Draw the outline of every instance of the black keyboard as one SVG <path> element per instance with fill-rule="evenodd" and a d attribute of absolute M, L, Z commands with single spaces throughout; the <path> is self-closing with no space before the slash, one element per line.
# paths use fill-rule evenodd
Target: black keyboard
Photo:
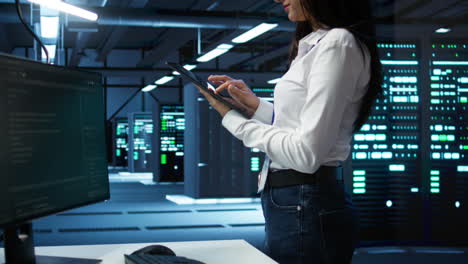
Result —
<path fill-rule="evenodd" d="M 160 255 L 140 254 L 126 255 L 125 253 L 125 263 L 128 264 L 205 264 L 205 263 L 191 259 L 190 259 L 183 257 L 174 256 Z"/>

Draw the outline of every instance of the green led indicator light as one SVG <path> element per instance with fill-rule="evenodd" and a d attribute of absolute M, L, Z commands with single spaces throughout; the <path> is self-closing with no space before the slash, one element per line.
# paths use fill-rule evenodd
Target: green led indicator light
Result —
<path fill-rule="evenodd" d="M 460 103 L 468 103 L 468 98 L 467 97 L 464 97 L 460 98 Z"/>
<path fill-rule="evenodd" d="M 392 164 L 393 165 L 389 165 L 389 170 L 392 171 L 405 171 L 405 167 L 404 165 Z"/>
<path fill-rule="evenodd" d="M 353 189 L 353 193 L 358 194 L 362 194 L 366 193 L 366 190 L 364 189 Z"/>
<path fill-rule="evenodd" d="M 118 149 L 116 151 L 116 156 L 119 157 L 121 156 L 121 151 L 122 150 Z"/>
<path fill-rule="evenodd" d="M 431 182 L 430 185 L 432 187 L 440 187 L 440 183 L 438 182 Z"/>
<path fill-rule="evenodd" d="M 366 177 L 353 177 L 353 181 L 358 182 L 362 182 L 366 180 Z"/>
<path fill-rule="evenodd" d="M 440 193 L 440 189 L 438 188 L 432 188 L 430 189 L 431 193 Z"/>
<path fill-rule="evenodd" d="M 447 135 L 439 135 L 439 141 L 447 141 Z"/>
<path fill-rule="evenodd" d="M 161 154 L 161 164 L 163 165 L 167 164 L 167 155 L 165 154 Z"/>
<path fill-rule="evenodd" d="M 432 175 L 440 175 L 440 171 L 438 170 L 431 170 L 430 173 Z"/>
<path fill-rule="evenodd" d="M 134 160 L 138 160 L 139 158 L 138 152 L 135 151 L 134 154 Z"/>
<path fill-rule="evenodd" d="M 430 179 L 432 181 L 439 181 L 440 179 L 440 177 L 436 176 L 431 176 Z"/>
<path fill-rule="evenodd" d="M 353 186 L 355 188 L 362 188 L 366 187 L 366 184 L 363 182 L 359 182 L 361 183 L 354 183 Z"/>
<path fill-rule="evenodd" d="M 355 170 L 353 173 L 353 175 L 355 175 L 358 176 L 356 175 L 362 176 L 366 175 L 366 171 L 364 170 Z"/>

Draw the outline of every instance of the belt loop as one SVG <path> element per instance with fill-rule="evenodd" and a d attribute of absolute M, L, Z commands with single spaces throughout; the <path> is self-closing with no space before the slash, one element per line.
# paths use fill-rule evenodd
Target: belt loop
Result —
<path fill-rule="evenodd" d="M 336 180 L 341 181 L 343 181 L 344 180 L 343 175 L 343 168 L 344 167 L 340 166 L 336 168 Z"/>

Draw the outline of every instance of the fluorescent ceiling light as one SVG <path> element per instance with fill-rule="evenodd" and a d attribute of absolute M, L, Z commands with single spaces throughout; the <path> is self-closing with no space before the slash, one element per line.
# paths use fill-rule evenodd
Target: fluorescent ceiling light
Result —
<path fill-rule="evenodd" d="M 173 79 L 175 78 L 172 76 L 165 76 L 159 79 L 160 80 L 155 81 L 155 84 L 160 85 L 162 85 L 172 80 Z"/>
<path fill-rule="evenodd" d="M 147 92 L 151 91 L 157 87 L 157 85 L 148 85 L 144 87 L 144 88 L 140 91 Z"/>
<path fill-rule="evenodd" d="M 198 66 L 196 65 L 187 64 L 183 66 L 184 68 L 190 71 L 191 70 L 196 68 Z"/>
<path fill-rule="evenodd" d="M 59 0 L 27 0 L 33 3 L 39 4 L 48 8 L 61 11 L 69 14 L 93 21 L 95 21 L 99 18 L 97 14 L 83 9 L 63 2 Z"/>
<path fill-rule="evenodd" d="M 268 80 L 268 84 L 274 84 L 278 83 L 281 79 L 282 78 L 275 78 L 277 79 L 273 79 L 269 81 Z"/>
<path fill-rule="evenodd" d="M 57 38 L 58 36 L 59 22 L 59 17 L 40 16 L 40 20 L 41 32 L 42 37 L 47 38 Z"/>
<path fill-rule="evenodd" d="M 211 60 L 229 51 L 233 46 L 234 45 L 226 44 L 221 44 L 211 51 L 201 56 L 202 57 L 197 58 L 197 61 L 202 62 L 206 62 Z"/>
<path fill-rule="evenodd" d="M 232 42 L 237 43 L 243 43 L 247 42 L 268 31 L 278 26 L 278 24 L 276 23 L 261 23 L 261 24 L 253 28 L 237 37 L 232 40 Z"/>
<path fill-rule="evenodd" d="M 197 67 L 197 65 L 185 64 L 187 65 L 182 66 L 189 71 Z M 175 75 L 180 75 L 177 71 L 173 71 L 172 74 Z"/>
<path fill-rule="evenodd" d="M 52 61 L 54 60 L 56 51 L 56 45 L 45 45 L 46 50 L 47 49 L 49 57 L 49 60 Z M 46 53 L 45 55 L 44 49 L 41 49 L 41 57 L 45 62 L 46 57 Z"/>
<path fill-rule="evenodd" d="M 451 29 L 449 28 L 445 28 L 443 27 L 438 29 L 434 32 L 439 33 L 447 33 L 451 31 Z"/>

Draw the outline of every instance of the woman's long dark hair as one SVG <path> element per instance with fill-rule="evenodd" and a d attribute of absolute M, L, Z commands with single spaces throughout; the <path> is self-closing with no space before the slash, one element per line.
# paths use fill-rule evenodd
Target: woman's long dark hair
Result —
<path fill-rule="evenodd" d="M 354 37 L 367 47 L 370 53 L 371 59 L 371 75 L 368 89 L 364 96 L 363 101 L 360 107 L 358 116 L 354 124 L 354 128 L 353 132 L 357 132 L 367 120 L 371 112 L 372 107 L 376 98 L 381 94 L 382 90 L 381 86 L 382 78 L 381 65 L 378 53 L 375 35 L 375 26 L 373 22 L 370 4 L 368 0 L 299 0 L 308 20 L 303 22 L 298 22 L 290 53 L 290 62 L 297 56 L 299 40 L 313 31 L 311 19 L 314 25 L 321 27 L 326 27 L 327 29 L 340 28 L 346 29 L 352 33 Z"/>

